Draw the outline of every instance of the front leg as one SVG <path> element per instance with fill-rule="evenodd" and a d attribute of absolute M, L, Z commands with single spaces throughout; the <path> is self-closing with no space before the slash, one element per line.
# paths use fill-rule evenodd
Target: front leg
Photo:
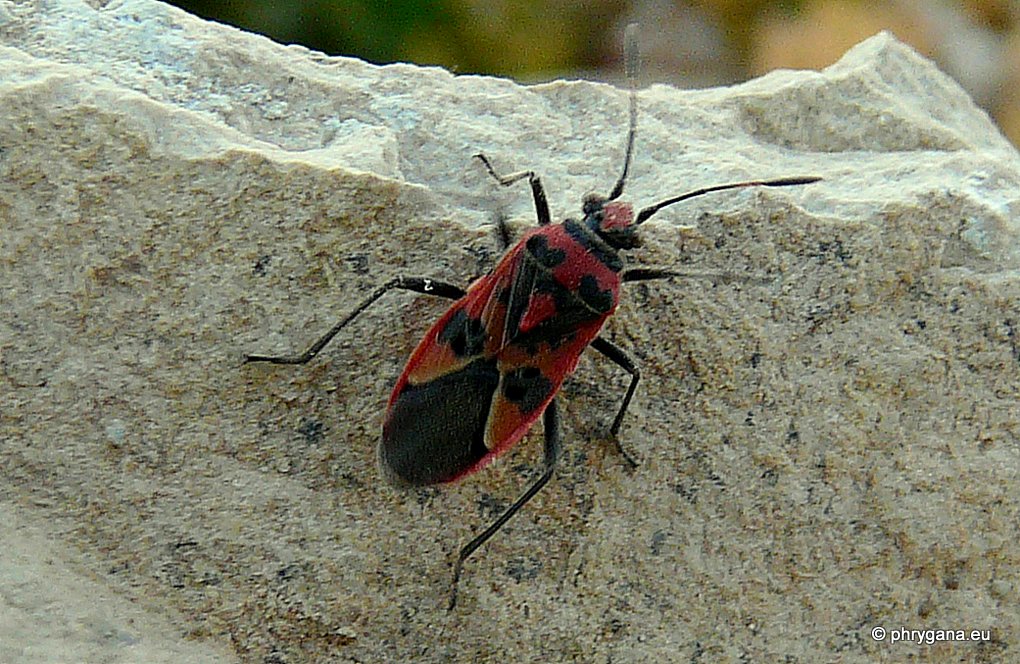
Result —
<path fill-rule="evenodd" d="M 523 171 L 505 176 L 500 176 L 493 168 L 488 158 L 480 153 L 473 156 L 481 161 L 491 176 L 502 186 L 509 186 L 523 179 L 527 178 L 531 187 L 539 226 L 549 225 L 551 221 L 550 211 L 544 189 L 539 177 L 532 171 Z"/>

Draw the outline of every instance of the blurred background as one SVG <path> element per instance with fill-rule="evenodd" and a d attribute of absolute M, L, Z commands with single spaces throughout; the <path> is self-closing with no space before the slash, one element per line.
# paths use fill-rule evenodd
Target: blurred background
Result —
<path fill-rule="evenodd" d="M 460 73 L 493 74 L 531 83 L 565 76 L 619 82 L 622 78 L 622 34 L 627 22 L 641 22 L 642 83 L 665 82 L 681 87 L 702 87 L 739 82 L 776 68 L 822 68 L 836 61 L 849 47 L 881 30 L 889 30 L 950 73 L 995 120 L 1015 145 L 1020 145 L 1020 0 L 568 0 L 560 2 L 521 0 L 176 0 L 171 3 L 197 15 L 265 35 L 283 44 L 297 43 L 332 55 L 352 55 L 375 63 L 406 62 L 439 65 Z"/>

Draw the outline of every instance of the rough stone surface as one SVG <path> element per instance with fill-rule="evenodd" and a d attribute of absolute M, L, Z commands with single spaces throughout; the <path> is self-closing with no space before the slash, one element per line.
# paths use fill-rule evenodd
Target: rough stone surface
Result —
<path fill-rule="evenodd" d="M 173 622 L 158 614 L 166 611 L 160 598 L 145 599 L 125 597 L 103 580 L 104 576 L 89 572 L 80 555 L 55 541 L 53 528 L 28 510 L 9 504 L 6 500 L 0 503 L 0 614 L 0 662 L 15 664 L 72 664 L 77 663 L 134 664 L 225 664 L 238 661 L 226 644 L 195 643 L 180 638 L 181 621 Z"/>
<path fill-rule="evenodd" d="M 519 232 L 534 218 L 526 185 L 499 189 L 469 157 L 482 149 L 503 169 L 530 167 L 542 174 L 555 216 L 576 214 L 582 193 L 609 188 L 621 164 L 627 94 L 605 85 L 559 81 L 534 87 L 406 65 L 380 67 L 276 44 L 149 1 L 20 3 L 0 0 L 0 495 L 8 508 L 43 521 L 109 588 L 163 607 L 188 638 L 219 638 L 246 662 L 443 661 L 727 662 L 1020 661 L 1017 524 L 1020 519 L 1020 157 L 950 78 L 887 34 L 866 41 L 824 72 L 779 72 L 736 87 L 688 92 L 657 85 L 640 92 L 640 136 L 627 196 L 641 206 L 698 186 L 754 177 L 818 174 L 826 181 L 803 188 L 722 193 L 664 211 L 649 222 L 633 263 L 721 271 L 765 279 L 732 286 L 692 280 L 630 287 L 605 334 L 640 360 L 644 376 L 620 438 L 641 466 L 631 472 L 613 452 L 603 433 L 628 381 L 619 369 L 587 355 L 563 393 L 565 454 L 555 481 L 467 565 L 457 610 L 445 611 L 453 555 L 533 476 L 541 445 L 534 435 L 491 468 L 443 490 L 401 493 L 379 482 L 374 450 L 389 389 L 412 347 L 443 304 L 405 294 L 388 295 L 307 367 L 242 366 L 242 353 L 299 351 L 387 276 L 418 273 L 466 284 L 495 261 L 492 216 L 502 209 Z M 988 641 L 921 644 L 872 640 L 875 628 L 991 630 Z"/>

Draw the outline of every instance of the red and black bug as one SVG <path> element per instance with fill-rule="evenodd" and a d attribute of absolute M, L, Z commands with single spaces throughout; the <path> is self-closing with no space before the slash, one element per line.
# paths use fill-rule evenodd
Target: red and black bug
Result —
<path fill-rule="evenodd" d="M 293 356 L 248 355 L 245 361 L 303 365 L 313 358 L 335 335 L 384 294 L 396 288 L 456 300 L 423 337 L 397 381 L 388 405 L 377 455 L 384 475 L 396 484 L 418 487 L 454 481 L 479 469 L 520 440 L 540 417 L 544 427 L 544 472 L 492 524 L 462 548 L 455 565 L 450 607 L 455 604 L 457 583 L 465 560 L 530 500 L 550 479 L 561 448 L 555 396 L 564 380 L 575 370 L 581 353 L 589 346 L 631 374 L 629 386 L 609 431 L 614 441 L 641 376 L 638 367 L 625 351 L 598 334 L 617 307 L 621 283 L 689 276 L 669 269 L 627 268 L 620 252 L 640 246 L 638 227 L 662 208 L 709 192 L 753 186 L 775 187 L 808 184 L 821 178 L 801 177 L 733 183 L 695 190 L 660 202 L 634 213 L 631 204 L 619 201 L 627 178 L 636 134 L 637 98 L 634 83 L 637 57 L 634 30 L 627 29 L 628 76 L 630 80 L 630 120 L 622 172 L 608 196 L 588 195 L 583 202 L 583 219 L 553 224 L 541 180 L 532 170 L 501 177 L 483 154 L 475 155 L 502 187 L 527 179 L 539 222 L 505 253 L 495 268 L 465 289 L 429 278 L 398 276 L 386 282 L 302 354 Z M 497 229 L 506 246 L 510 244 L 507 225 L 500 219 Z"/>

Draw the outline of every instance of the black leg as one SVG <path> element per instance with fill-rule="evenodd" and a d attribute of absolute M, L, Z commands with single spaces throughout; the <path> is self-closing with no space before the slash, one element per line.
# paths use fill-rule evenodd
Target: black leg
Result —
<path fill-rule="evenodd" d="M 682 271 L 653 268 L 631 268 L 623 271 L 620 276 L 622 282 L 628 282 L 657 280 L 673 278 L 690 278 L 710 280 L 714 283 L 737 283 L 768 284 L 771 280 L 765 278 L 719 272 L 691 271 Z"/>
<path fill-rule="evenodd" d="M 465 292 L 461 287 L 427 278 L 399 276 L 392 279 L 379 287 L 346 317 L 337 323 L 324 335 L 301 354 L 285 356 L 245 355 L 245 362 L 267 362 L 277 364 L 305 364 L 317 355 L 332 339 L 337 333 L 389 290 L 400 289 L 456 300 L 464 296 Z"/>
<path fill-rule="evenodd" d="M 509 186 L 523 179 L 527 178 L 531 187 L 539 225 L 547 225 L 551 223 L 551 216 L 546 196 L 539 177 L 532 171 L 524 171 L 505 176 L 501 176 L 496 173 L 488 159 L 484 154 L 477 154 L 473 156 L 479 159 L 493 178 L 503 186 Z"/>
<path fill-rule="evenodd" d="M 546 485 L 553 473 L 560 450 L 559 426 L 555 399 L 548 404 L 543 416 L 545 445 L 544 446 L 544 472 L 498 519 L 461 549 L 454 568 L 450 602 L 447 609 L 452 610 L 456 605 L 458 584 L 465 560 L 476 550 L 489 539 L 511 518 Z"/>
<path fill-rule="evenodd" d="M 635 392 L 640 378 L 640 370 L 636 364 L 622 348 L 602 337 L 597 337 L 591 344 L 591 348 L 597 351 L 629 373 L 631 377 L 631 381 L 619 410 L 610 428 L 610 433 L 618 451 L 631 467 L 636 468 L 637 464 L 632 457 L 628 454 L 619 441 L 618 434 L 625 414 Z"/>

